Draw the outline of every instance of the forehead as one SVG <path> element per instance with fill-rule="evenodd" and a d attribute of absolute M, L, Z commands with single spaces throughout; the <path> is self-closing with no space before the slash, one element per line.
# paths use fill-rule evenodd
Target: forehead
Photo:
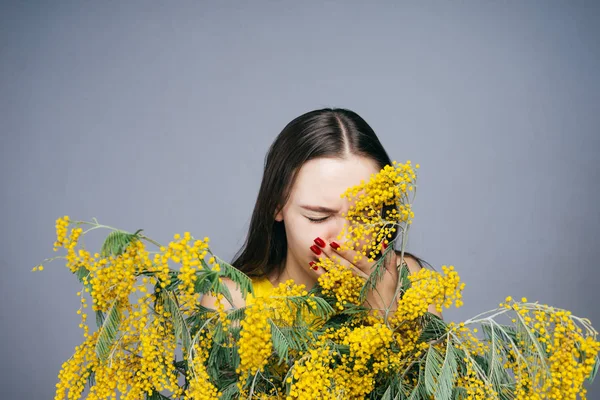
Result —
<path fill-rule="evenodd" d="M 290 194 L 290 201 L 296 203 L 333 207 L 340 207 L 345 200 L 339 197 L 350 187 L 358 185 L 363 181 L 367 182 L 372 175 L 378 173 L 379 169 L 374 161 L 365 157 L 351 156 L 343 159 L 333 158 L 319 158 L 308 161 L 300 168 Z"/>

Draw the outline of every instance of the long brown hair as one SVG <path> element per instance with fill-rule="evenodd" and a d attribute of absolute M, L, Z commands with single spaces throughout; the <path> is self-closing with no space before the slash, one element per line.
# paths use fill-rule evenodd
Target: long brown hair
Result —
<path fill-rule="evenodd" d="M 356 112 L 339 108 L 325 108 L 308 112 L 296 118 L 286 125 L 270 147 L 265 159 L 263 177 L 244 246 L 237 253 L 231 264 L 249 276 L 265 276 L 275 269 L 280 271 L 287 254 L 287 240 L 285 232 L 284 221 L 275 221 L 275 215 L 287 202 L 298 171 L 303 164 L 310 160 L 321 157 L 342 158 L 349 154 L 365 157 L 374 160 L 380 169 L 393 164 L 372 128 Z M 406 252 L 405 255 L 412 256 L 421 264 L 422 260 Z"/>

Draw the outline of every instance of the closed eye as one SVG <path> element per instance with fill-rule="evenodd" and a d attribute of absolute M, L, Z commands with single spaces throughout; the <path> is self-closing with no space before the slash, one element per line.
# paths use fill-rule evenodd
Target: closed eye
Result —
<path fill-rule="evenodd" d="M 329 218 L 329 216 L 317 219 L 306 217 L 307 219 L 313 223 L 319 223 L 323 222 Z"/>

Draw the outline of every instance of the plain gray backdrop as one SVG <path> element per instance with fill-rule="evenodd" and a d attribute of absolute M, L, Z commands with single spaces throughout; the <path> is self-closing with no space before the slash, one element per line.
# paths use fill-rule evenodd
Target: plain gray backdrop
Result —
<path fill-rule="evenodd" d="M 81 221 L 91 219 L 132 232 L 137 229 L 164 244 L 176 233 L 190 232 L 197 237 L 210 236 L 215 252 L 228 260 L 242 245 L 261 179 L 264 156 L 273 139 L 290 120 L 309 110 L 329 106 L 351 108 L 371 123 L 393 160 L 421 163 L 409 249 L 435 266 L 454 264 L 466 283 L 464 308 L 444 311 L 446 320 L 460 321 L 497 306 L 508 294 L 568 309 L 600 326 L 598 299 L 599 219 L 600 83 L 600 5 L 593 1 L 441 1 L 347 2 L 55 1 L 51 2 L 5 1 L 0 7 L 0 163 L 2 219 L 0 265 L 2 398 L 52 399 L 59 369 L 83 337 L 78 325 L 78 283 L 61 262 L 49 263 L 43 273 L 32 274 L 31 268 L 53 253 L 55 219 L 66 214 Z M 94 231 L 86 242 L 97 251 L 107 231 Z M 600 399 L 600 388 L 593 384 L 588 398 Z"/>

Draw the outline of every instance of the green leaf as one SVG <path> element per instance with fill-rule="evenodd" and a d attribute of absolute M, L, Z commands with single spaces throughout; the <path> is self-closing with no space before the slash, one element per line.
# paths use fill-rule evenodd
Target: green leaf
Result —
<path fill-rule="evenodd" d="M 505 350 L 508 345 L 502 341 L 509 340 L 510 336 L 509 332 L 505 332 L 505 327 L 500 326 L 494 321 L 490 321 L 489 324 L 481 323 L 482 330 L 489 343 L 490 350 L 485 355 L 485 365 L 484 369 L 495 391 L 500 394 L 506 389 L 511 380 L 505 368 L 503 367 L 506 354 Z"/>
<path fill-rule="evenodd" d="M 387 387 L 384 393 L 382 394 L 376 394 L 376 396 L 371 398 L 375 398 L 383 400 L 388 400 L 403 399 L 405 398 L 402 393 L 401 390 L 398 390 L 398 383 L 395 375 L 391 382 Z M 395 397 L 394 394 L 396 392 L 398 393 Z"/>
<path fill-rule="evenodd" d="M 89 276 L 90 272 L 85 266 L 81 265 L 77 271 L 75 273 L 78 279 L 82 284 L 85 277 L 86 278 Z"/>
<path fill-rule="evenodd" d="M 226 333 L 223 329 L 223 324 L 218 320 L 217 320 L 212 331 L 213 341 L 216 343 L 221 344 L 225 341 L 227 337 Z"/>
<path fill-rule="evenodd" d="M 232 321 L 237 321 L 241 320 L 245 318 L 246 308 L 247 307 L 242 307 L 233 310 L 228 313 L 227 318 Z"/>
<path fill-rule="evenodd" d="M 451 341 L 447 340 L 446 354 L 444 360 L 438 379 L 437 388 L 435 392 L 435 400 L 450 400 L 452 395 L 452 389 L 457 377 L 457 355 Z"/>
<path fill-rule="evenodd" d="M 310 313 L 319 317 L 326 320 L 329 316 L 334 314 L 334 310 L 332 306 L 324 299 L 319 297 L 305 296 L 272 296 L 275 298 L 280 298 L 284 300 L 289 303 L 293 304 L 295 307 L 307 309 Z M 311 302 L 315 304 L 315 308 L 311 307 Z"/>
<path fill-rule="evenodd" d="M 87 379 L 88 387 L 89 388 L 90 388 L 95 385 L 95 372 L 93 369 L 93 367 L 88 367 L 86 371 L 89 374 Z"/>
<path fill-rule="evenodd" d="M 371 272 L 368 277 L 361 290 L 360 295 L 360 302 L 363 303 L 367 296 L 370 291 L 376 288 L 377 284 L 382 280 L 385 274 L 386 269 L 385 264 L 386 257 L 382 256 L 379 260 L 377 260 L 371 268 Z"/>
<path fill-rule="evenodd" d="M 590 384 L 593 383 L 598 372 L 598 370 L 600 366 L 600 357 L 596 356 L 595 362 L 589 377 L 588 378 Z"/>
<path fill-rule="evenodd" d="M 219 275 L 230 279 L 236 284 L 236 288 L 239 288 L 242 294 L 244 299 L 245 299 L 248 293 L 254 294 L 252 282 L 250 278 L 242 272 L 228 263 L 221 259 L 217 257 L 215 258 L 219 264 L 220 268 Z"/>
<path fill-rule="evenodd" d="M 173 364 L 176 369 L 180 369 L 187 370 L 188 366 L 188 360 L 182 360 L 178 361 L 173 363 Z"/>
<path fill-rule="evenodd" d="M 105 320 L 105 316 L 103 312 L 98 310 L 98 311 L 95 312 L 96 318 L 96 323 L 98 328 L 102 326 L 103 325 Z"/>
<path fill-rule="evenodd" d="M 434 314 L 427 312 L 420 318 L 420 322 L 423 329 L 417 342 L 428 342 L 437 340 L 447 333 L 447 324 L 440 318 Z"/>
<path fill-rule="evenodd" d="M 400 274 L 399 278 L 401 283 L 400 284 L 401 290 L 403 293 L 411 287 L 411 282 L 409 278 L 410 272 L 407 264 L 404 260 L 403 262 L 400 270 Z"/>
<path fill-rule="evenodd" d="M 96 353 L 99 359 L 103 362 L 107 359 L 111 351 L 118 332 L 121 321 L 121 313 L 118 302 L 115 300 L 108 312 L 104 322 L 100 330 L 96 346 Z"/>
<path fill-rule="evenodd" d="M 392 400 L 392 385 L 389 385 L 381 398 L 381 400 Z"/>
<path fill-rule="evenodd" d="M 121 255 L 126 249 L 129 244 L 134 241 L 139 239 L 139 234 L 142 230 L 141 229 L 132 234 L 118 230 L 113 231 L 108 235 L 103 244 L 101 250 L 101 257 L 117 256 Z"/>
<path fill-rule="evenodd" d="M 461 387 L 455 387 L 453 388 L 452 399 L 455 400 L 462 400 L 467 398 L 467 391 L 465 388 Z"/>
<path fill-rule="evenodd" d="M 196 274 L 196 279 L 194 283 L 194 293 L 205 294 L 209 292 L 215 278 L 216 274 L 215 272 L 203 269 L 200 269 Z"/>
<path fill-rule="evenodd" d="M 525 321 L 522 315 L 518 312 L 516 312 L 516 325 L 515 325 L 518 337 L 525 342 L 525 347 L 519 347 L 519 350 L 522 354 L 523 359 L 526 360 L 526 364 L 533 381 L 540 378 L 538 374 L 545 375 L 540 379 L 544 380 L 548 378 L 550 371 L 546 363 L 546 355 L 540 343 L 535 335 Z"/>
<path fill-rule="evenodd" d="M 408 400 L 414 400 L 429 399 L 430 396 L 423 382 L 424 380 L 424 369 L 421 365 L 419 368 L 418 378 L 417 383 L 414 388 L 410 395 Z"/>
<path fill-rule="evenodd" d="M 221 281 L 217 274 L 211 286 L 210 292 L 219 293 L 223 295 L 232 307 L 233 305 L 233 299 L 230 292 L 228 287 L 221 282 Z"/>
<path fill-rule="evenodd" d="M 200 270 L 196 274 L 197 278 L 195 284 L 194 289 L 196 293 L 200 293 L 205 294 L 210 292 L 215 293 L 221 293 L 227 300 L 231 304 L 233 304 L 233 299 L 229 290 L 227 286 L 223 284 L 220 278 L 219 272 L 208 269 L 208 265 L 202 259 L 201 262 L 207 266 Z"/>
<path fill-rule="evenodd" d="M 223 400 L 231 400 L 238 397 L 236 396 L 239 395 L 239 389 L 236 381 L 225 388 L 221 393 L 222 393 L 220 399 Z"/>
<path fill-rule="evenodd" d="M 282 361 L 287 359 L 289 350 L 306 350 L 307 346 L 312 340 L 307 327 L 295 326 L 291 327 L 278 325 L 271 319 L 268 320 L 271 328 L 271 334 L 274 349 L 279 356 L 279 365 Z"/>
<path fill-rule="evenodd" d="M 86 287 L 91 295 L 92 292 L 92 287 L 89 277 L 90 279 L 90 272 L 85 266 L 81 265 L 77 271 L 76 270 L 75 274 L 80 282 Z M 87 280 L 87 283 L 84 283 L 84 280 Z"/>
<path fill-rule="evenodd" d="M 425 367 L 424 375 L 425 379 L 425 387 L 429 395 L 435 395 L 438 383 L 438 378 L 440 374 L 442 364 L 444 360 L 442 356 L 439 352 L 434 346 L 430 345 L 427 353 Z"/>
<path fill-rule="evenodd" d="M 452 389 L 457 376 L 457 355 L 449 339 L 446 343 L 446 351 L 444 356 L 432 345 L 430 345 L 426 358 L 424 375 L 425 379 L 425 389 L 429 395 L 433 395 L 436 400 L 450 400 L 452 396 Z"/>
<path fill-rule="evenodd" d="M 163 298 L 165 311 L 170 314 L 175 333 L 175 338 L 180 341 L 181 345 L 188 351 L 190 350 L 190 344 L 191 340 L 190 335 L 190 331 L 187 325 L 184 317 L 180 310 L 176 300 L 175 293 L 165 290 L 160 292 Z"/>

